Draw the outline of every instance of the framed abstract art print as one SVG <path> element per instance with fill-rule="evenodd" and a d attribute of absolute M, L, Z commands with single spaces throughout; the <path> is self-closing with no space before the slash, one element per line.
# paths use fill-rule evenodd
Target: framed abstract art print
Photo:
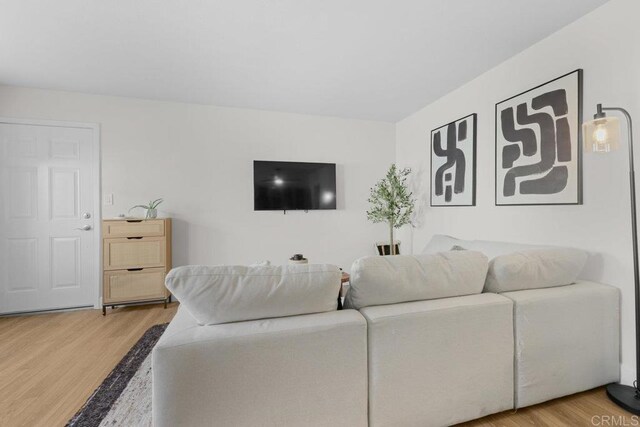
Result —
<path fill-rule="evenodd" d="M 533 205 L 582 204 L 581 172 L 580 123 L 582 116 L 582 70 L 577 70 L 495 104 L 495 113 L 495 175 L 496 181 L 495 196 L 496 205 Z"/>

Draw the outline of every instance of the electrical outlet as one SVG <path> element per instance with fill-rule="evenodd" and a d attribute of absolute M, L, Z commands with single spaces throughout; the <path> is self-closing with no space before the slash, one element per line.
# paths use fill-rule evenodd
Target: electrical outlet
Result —
<path fill-rule="evenodd" d="M 105 194 L 103 204 L 109 206 L 113 205 L 113 194 Z"/>

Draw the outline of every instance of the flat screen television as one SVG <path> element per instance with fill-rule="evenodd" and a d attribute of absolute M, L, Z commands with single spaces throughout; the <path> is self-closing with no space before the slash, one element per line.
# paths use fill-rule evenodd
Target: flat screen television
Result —
<path fill-rule="evenodd" d="M 327 163 L 286 162 L 274 161 L 254 161 L 254 210 L 258 211 L 271 210 L 303 210 L 336 209 L 336 165 Z"/>

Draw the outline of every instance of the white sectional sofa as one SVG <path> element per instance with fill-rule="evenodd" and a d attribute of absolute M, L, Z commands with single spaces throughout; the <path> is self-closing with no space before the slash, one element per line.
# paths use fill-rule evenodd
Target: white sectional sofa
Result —
<path fill-rule="evenodd" d="M 488 268 L 488 258 L 478 251 L 447 251 L 439 254 L 414 256 L 368 257 L 357 260 L 352 267 L 352 281 L 344 306 L 358 309 L 367 320 L 369 357 L 369 426 L 446 426 L 513 408 L 513 362 L 514 354 L 512 300 L 495 294 L 482 294 Z"/>
<path fill-rule="evenodd" d="M 153 384 L 153 421 L 155 426 L 367 426 L 367 365 L 366 320 L 354 310 L 336 311 L 341 272 L 335 266 L 303 265 L 283 267 L 182 267 L 175 269 L 168 275 L 167 286 L 181 302 L 178 312 L 153 350 L 152 362 Z M 260 319 L 252 319 L 257 312 Z M 314 298 L 303 298 L 306 293 Z"/>
<path fill-rule="evenodd" d="M 464 241 L 436 235 L 421 256 L 365 257 L 353 263 L 345 310 L 335 311 L 340 279 L 337 267 L 322 265 L 275 267 L 181 267 L 168 274 L 167 285 L 182 305 L 153 352 L 153 417 L 155 426 L 445 426 L 593 388 L 619 379 L 619 293 L 617 288 L 575 279 L 587 255 L 577 250 L 490 242 Z"/>
<path fill-rule="evenodd" d="M 515 408 L 520 408 L 619 381 L 620 377 L 620 293 L 618 288 L 576 278 L 582 269 L 578 260 L 572 259 L 565 263 L 548 260 L 542 266 L 534 262 L 532 266 L 518 263 L 517 255 L 534 253 L 538 250 L 549 253 L 555 258 L 562 258 L 571 249 L 488 241 L 464 241 L 449 236 L 435 235 L 422 252 L 434 254 L 456 247 L 484 252 L 491 260 L 485 291 L 490 289 L 513 301 L 514 307 L 514 331 L 515 353 L 514 368 Z M 510 291 L 491 282 L 495 264 L 508 262 L 508 266 L 501 265 L 513 277 L 509 286 L 521 289 Z M 589 254 L 583 253 L 585 261 Z"/>

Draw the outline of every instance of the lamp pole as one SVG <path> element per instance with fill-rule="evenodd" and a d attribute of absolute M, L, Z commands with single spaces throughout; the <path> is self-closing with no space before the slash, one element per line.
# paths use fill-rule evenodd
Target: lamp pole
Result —
<path fill-rule="evenodd" d="M 630 197 L 631 207 L 632 242 L 633 248 L 634 282 L 635 308 L 636 355 L 636 379 L 634 382 L 633 387 L 620 384 L 611 384 L 607 386 L 607 395 L 614 402 L 625 409 L 637 415 L 640 415 L 640 369 L 640 275 L 638 263 L 638 243 L 636 209 L 635 179 L 633 146 L 632 119 L 629 113 L 625 109 L 618 107 L 603 107 L 602 104 L 598 104 L 596 113 L 594 119 L 604 118 L 606 115 L 605 111 L 615 111 L 621 113 L 627 119 L 628 137 L 629 163 Z"/>

